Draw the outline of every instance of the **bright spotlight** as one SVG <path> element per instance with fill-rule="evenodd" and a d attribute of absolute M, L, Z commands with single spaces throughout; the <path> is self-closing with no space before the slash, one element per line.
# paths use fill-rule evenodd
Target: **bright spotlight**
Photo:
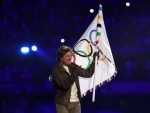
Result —
<path fill-rule="evenodd" d="M 36 46 L 32 46 L 32 51 L 37 51 L 37 47 Z"/>
<path fill-rule="evenodd" d="M 21 50 L 22 53 L 28 53 L 29 52 L 29 48 L 27 47 L 22 47 Z"/>
<path fill-rule="evenodd" d="M 126 6 L 130 6 L 130 3 L 128 2 L 127 1 Z"/>
<path fill-rule="evenodd" d="M 65 39 L 61 39 L 61 43 L 64 43 L 65 41 Z"/>
<path fill-rule="evenodd" d="M 93 13 L 94 11 L 94 9 L 90 9 L 90 13 Z"/>

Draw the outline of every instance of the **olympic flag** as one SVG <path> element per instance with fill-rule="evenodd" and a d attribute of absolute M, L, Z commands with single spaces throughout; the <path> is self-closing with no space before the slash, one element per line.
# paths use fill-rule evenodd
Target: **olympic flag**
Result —
<path fill-rule="evenodd" d="M 81 65 L 82 65 L 82 67 L 87 69 L 93 59 L 93 53 L 96 51 L 97 47 L 100 51 L 100 57 L 97 61 L 95 73 L 91 78 L 85 78 L 79 77 L 80 86 L 81 92 L 82 97 L 86 95 L 88 92 L 92 92 L 95 87 L 99 87 L 105 83 L 111 81 L 111 79 L 115 76 L 117 72 L 116 71 L 115 65 L 113 57 L 109 43 L 106 32 L 103 17 L 102 11 L 102 7 L 100 4 L 99 8 L 99 12 L 94 19 L 87 29 L 81 37 L 74 46 L 73 49 L 74 55 L 73 60 L 76 64 Z M 95 84 L 95 86 L 92 85 Z M 95 80 L 94 78 L 95 76 Z"/>

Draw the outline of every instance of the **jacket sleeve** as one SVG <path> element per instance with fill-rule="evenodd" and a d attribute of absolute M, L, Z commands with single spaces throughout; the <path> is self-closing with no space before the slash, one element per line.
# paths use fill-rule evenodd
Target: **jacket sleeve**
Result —
<path fill-rule="evenodd" d="M 88 78 L 92 77 L 92 76 L 94 72 L 95 64 L 96 63 L 92 61 L 92 62 L 89 67 L 88 69 L 85 69 L 81 67 L 74 63 L 74 66 L 75 64 L 73 71 L 72 69 L 72 74 L 76 75 L 74 76 L 79 76 Z"/>
<path fill-rule="evenodd" d="M 62 74 L 62 73 L 55 68 L 55 69 L 52 70 L 52 82 L 56 84 L 60 87 L 66 89 L 72 88 L 71 87 L 75 80 L 77 76 L 73 75 L 69 75 L 67 72 Z M 64 74 L 66 75 L 63 75 Z"/>

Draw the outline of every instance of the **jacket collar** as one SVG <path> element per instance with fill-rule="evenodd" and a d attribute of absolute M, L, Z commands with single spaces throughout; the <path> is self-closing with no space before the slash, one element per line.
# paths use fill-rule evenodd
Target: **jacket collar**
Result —
<path fill-rule="evenodd" d="M 61 72 L 62 70 L 62 72 L 66 71 L 63 66 L 61 62 L 60 63 L 59 61 L 58 66 Z"/>
<path fill-rule="evenodd" d="M 59 61 L 58 66 L 61 72 L 62 70 L 62 72 L 66 71 L 63 66 L 61 62 L 60 63 Z M 68 66 L 69 70 L 70 72 L 73 68 L 73 65 L 72 64 L 74 63 L 72 63 Z"/>

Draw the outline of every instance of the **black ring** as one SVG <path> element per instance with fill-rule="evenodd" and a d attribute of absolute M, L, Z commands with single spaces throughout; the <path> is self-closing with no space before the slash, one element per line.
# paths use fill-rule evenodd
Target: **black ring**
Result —
<path fill-rule="evenodd" d="M 88 41 L 86 42 L 91 43 L 86 39 L 82 39 L 78 42 L 77 42 L 73 49 L 73 51 L 75 53 L 80 56 L 84 57 L 88 57 L 86 56 L 90 57 L 92 55 L 93 51 L 91 44 L 90 45 L 91 51 L 87 56 L 85 55 L 80 54 L 74 50 L 74 49 L 77 45 L 79 42 L 84 41 Z"/>

